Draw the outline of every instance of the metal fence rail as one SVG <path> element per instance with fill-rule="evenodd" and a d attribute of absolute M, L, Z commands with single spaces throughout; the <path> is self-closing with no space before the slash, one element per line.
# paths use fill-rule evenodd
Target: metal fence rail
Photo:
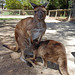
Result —
<path fill-rule="evenodd" d="M 68 17 L 68 20 L 70 20 L 71 15 L 72 17 L 72 12 L 75 11 L 75 9 L 58 9 L 54 10 L 49 10 L 47 11 L 47 15 L 50 17 L 56 17 L 54 18 L 61 17 Z M 12 15 L 13 16 L 18 16 L 21 15 L 19 16 L 28 15 L 33 15 L 34 14 L 33 10 L 0 10 L 0 16 L 8 16 Z"/>
<path fill-rule="evenodd" d="M 58 17 L 68 17 L 68 21 L 69 21 L 72 15 L 72 12 L 75 11 L 74 9 L 58 9 L 56 10 L 49 10 L 48 15 L 48 16 L 57 18 Z"/>
<path fill-rule="evenodd" d="M 74 9 L 59 9 L 55 10 L 49 10 L 48 15 L 51 16 L 57 17 L 58 16 L 66 16 L 67 17 L 68 16 L 70 12 L 74 11 Z"/>

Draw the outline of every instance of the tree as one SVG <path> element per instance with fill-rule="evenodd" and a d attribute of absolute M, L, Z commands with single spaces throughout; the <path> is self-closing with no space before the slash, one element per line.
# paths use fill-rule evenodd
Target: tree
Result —
<path fill-rule="evenodd" d="M 74 0 L 73 2 L 73 0 L 69 0 L 68 2 L 69 6 L 69 8 L 72 8 Z"/>
<path fill-rule="evenodd" d="M 59 9 L 60 8 L 59 1 L 57 0 L 48 0 L 49 2 L 48 9 L 52 9 L 50 10 L 55 9 Z"/>
<path fill-rule="evenodd" d="M 68 3 L 69 0 L 59 0 L 60 9 L 68 9 L 69 4 Z"/>
<path fill-rule="evenodd" d="M 48 9 L 53 9 L 51 10 L 56 9 L 65 9 L 69 8 L 70 4 L 71 6 L 72 0 L 6 0 L 6 6 L 5 7 L 9 9 L 27 9 L 25 10 L 29 9 L 33 9 L 32 8 L 30 4 L 30 2 L 34 3 L 38 5 L 40 4 L 40 5 L 48 1 L 49 3 L 47 10 Z"/>
<path fill-rule="evenodd" d="M 23 9 L 32 9 L 30 2 L 34 3 L 38 5 L 39 5 L 41 0 L 20 0 L 23 6 Z"/>
<path fill-rule="evenodd" d="M 39 5 L 41 0 L 6 0 L 6 4 L 5 7 L 9 9 L 32 9 L 32 6 L 31 8 L 30 2 L 34 3 L 38 5 Z"/>
<path fill-rule="evenodd" d="M 5 2 L 5 0 L 0 0 L 0 5 L 2 8 L 3 10 L 3 5 Z"/>
<path fill-rule="evenodd" d="M 18 0 L 6 0 L 6 3 L 5 8 L 12 9 L 22 9 L 22 5 L 20 1 Z"/>
<path fill-rule="evenodd" d="M 50 0 L 46 0 L 49 1 L 48 9 L 53 9 L 51 10 L 56 9 L 68 9 L 69 7 L 69 1 L 70 1 L 70 4 L 72 0 Z"/>
<path fill-rule="evenodd" d="M 75 17 L 75 0 L 73 0 L 73 4 L 72 8 L 74 9 L 72 12 L 72 17 Z"/>

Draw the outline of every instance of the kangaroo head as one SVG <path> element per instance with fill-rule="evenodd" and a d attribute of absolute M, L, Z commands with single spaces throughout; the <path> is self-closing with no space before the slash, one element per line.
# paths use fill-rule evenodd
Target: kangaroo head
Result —
<path fill-rule="evenodd" d="M 39 20 L 44 20 L 46 16 L 46 7 L 48 3 L 46 3 L 42 5 L 37 5 L 33 3 L 31 3 L 31 4 L 34 9 L 34 17 L 35 17 Z"/>

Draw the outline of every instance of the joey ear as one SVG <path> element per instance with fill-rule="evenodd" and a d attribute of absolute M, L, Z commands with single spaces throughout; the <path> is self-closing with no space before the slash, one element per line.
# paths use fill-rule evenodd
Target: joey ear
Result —
<path fill-rule="evenodd" d="M 46 8 L 48 4 L 49 3 L 44 3 L 46 4 L 41 5 Z"/>
<path fill-rule="evenodd" d="M 30 3 L 34 9 L 35 8 L 38 6 L 35 4 L 30 2 Z"/>

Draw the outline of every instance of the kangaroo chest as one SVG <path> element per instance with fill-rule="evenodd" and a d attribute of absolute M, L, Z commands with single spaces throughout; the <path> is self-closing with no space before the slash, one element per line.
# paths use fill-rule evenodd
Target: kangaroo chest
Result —
<path fill-rule="evenodd" d="M 34 28 L 35 29 L 32 29 L 31 33 L 32 31 L 32 38 L 33 40 L 38 38 L 39 36 L 43 35 L 45 31 L 45 27 L 44 27 L 43 23 L 37 23 Z"/>
<path fill-rule="evenodd" d="M 40 29 L 35 28 L 35 29 L 32 30 L 32 36 L 33 40 L 38 38 L 39 36 L 43 35 L 43 34 L 45 30 L 44 28 Z"/>

